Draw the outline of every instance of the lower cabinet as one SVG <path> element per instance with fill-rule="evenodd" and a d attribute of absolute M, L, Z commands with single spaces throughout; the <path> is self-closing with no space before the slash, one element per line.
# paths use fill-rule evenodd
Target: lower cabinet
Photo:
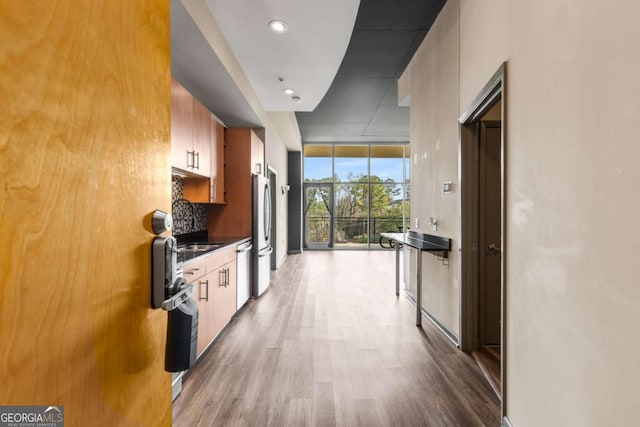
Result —
<path fill-rule="evenodd" d="M 196 288 L 193 297 L 197 302 L 199 310 L 197 352 L 199 357 L 231 319 L 236 310 L 236 258 L 235 245 L 227 249 L 216 252 L 204 258 L 205 269 L 206 273 L 194 282 Z"/>

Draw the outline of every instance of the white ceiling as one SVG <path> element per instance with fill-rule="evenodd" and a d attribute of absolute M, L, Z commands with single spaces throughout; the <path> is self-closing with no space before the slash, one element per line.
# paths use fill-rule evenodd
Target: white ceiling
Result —
<path fill-rule="evenodd" d="M 285 0 L 258 1 L 252 0 L 205 0 L 265 110 L 270 111 L 313 111 L 324 96 L 331 84 L 341 63 L 352 34 L 360 0 L 327 0 L 319 1 Z M 288 31 L 282 34 L 276 34 L 269 29 L 268 22 L 274 19 L 284 20 L 288 26 Z M 283 93 L 283 88 L 292 88 L 301 99 L 299 103 L 292 101 L 291 96 Z M 280 76 L 285 82 L 278 81 Z"/>

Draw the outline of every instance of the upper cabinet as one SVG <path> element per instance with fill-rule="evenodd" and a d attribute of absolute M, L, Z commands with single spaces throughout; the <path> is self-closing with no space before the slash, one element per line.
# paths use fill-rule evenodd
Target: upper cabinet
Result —
<path fill-rule="evenodd" d="M 212 115 L 210 111 L 195 98 L 193 98 L 193 150 L 195 158 L 192 171 L 203 176 L 210 176 L 210 162 L 212 137 Z"/>
<path fill-rule="evenodd" d="M 173 167 L 204 177 L 209 177 L 211 172 L 212 128 L 213 117 L 210 111 L 195 98 L 177 81 L 172 80 L 171 87 L 172 108 L 171 115 L 171 162 Z"/>
<path fill-rule="evenodd" d="M 173 167 L 179 168 L 185 170 L 190 170 L 189 165 L 192 165 L 193 159 L 193 97 L 187 90 L 174 80 L 172 80 L 171 85 L 171 163 Z"/>
<path fill-rule="evenodd" d="M 184 187 L 184 198 L 194 203 L 213 203 L 220 204 L 225 203 L 225 181 L 224 177 L 225 157 L 224 124 L 182 86 L 177 81 L 172 80 L 171 90 L 172 98 L 171 125 L 171 167 L 184 171 L 187 176 L 183 179 Z"/>

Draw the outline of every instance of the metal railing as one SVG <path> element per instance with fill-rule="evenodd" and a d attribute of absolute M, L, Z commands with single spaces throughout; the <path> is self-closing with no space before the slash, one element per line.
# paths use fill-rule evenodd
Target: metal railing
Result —
<path fill-rule="evenodd" d="M 397 231 L 403 229 L 403 217 L 334 217 L 334 235 L 333 241 L 336 246 L 344 245 L 349 246 L 377 246 L 382 232 Z M 306 224 L 306 241 L 316 243 L 329 242 L 330 224 L 331 216 L 309 216 L 305 218 Z"/>

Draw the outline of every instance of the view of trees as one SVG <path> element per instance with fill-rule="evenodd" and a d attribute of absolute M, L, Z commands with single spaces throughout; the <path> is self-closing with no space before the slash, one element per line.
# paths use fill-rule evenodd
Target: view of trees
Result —
<path fill-rule="evenodd" d="M 334 221 L 333 229 L 335 243 L 351 242 L 367 244 L 370 233 L 372 242 L 378 242 L 380 232 L 395 231 L 402 228 L 403 215 L 402 184 L 389 179 L 384 180 L 377 176 L 349 175 L 344 183 L 339 181 L 338 177 L 315 180 L 309 180 L 305 182 L 320 184 L 311 186 L 307 185 L 307 190 L 305 212 L 308 219 L 308 226 L 309 238 L 315 241 L 327 241 L 331 232 L 331 225 L 329 219 L 332 212 Z M 331 198 L 333 192 L 333 206 Z"/>
<path fill-rule="evenodd" d="M 382 144 L 360 145 L 336 144 L 309 144 L 304 147 L 305 243 L 329 243 L 335 246 L 350 246 L 369 245 L 376 248 L 379 240 L 379 233 L 387 231 L 400 231 L 403 226 L 403 217 L 408 217 L 409 209 L 409 181 L 403 182 L 410 167 L 408 145 L 388 145 Z"/>

